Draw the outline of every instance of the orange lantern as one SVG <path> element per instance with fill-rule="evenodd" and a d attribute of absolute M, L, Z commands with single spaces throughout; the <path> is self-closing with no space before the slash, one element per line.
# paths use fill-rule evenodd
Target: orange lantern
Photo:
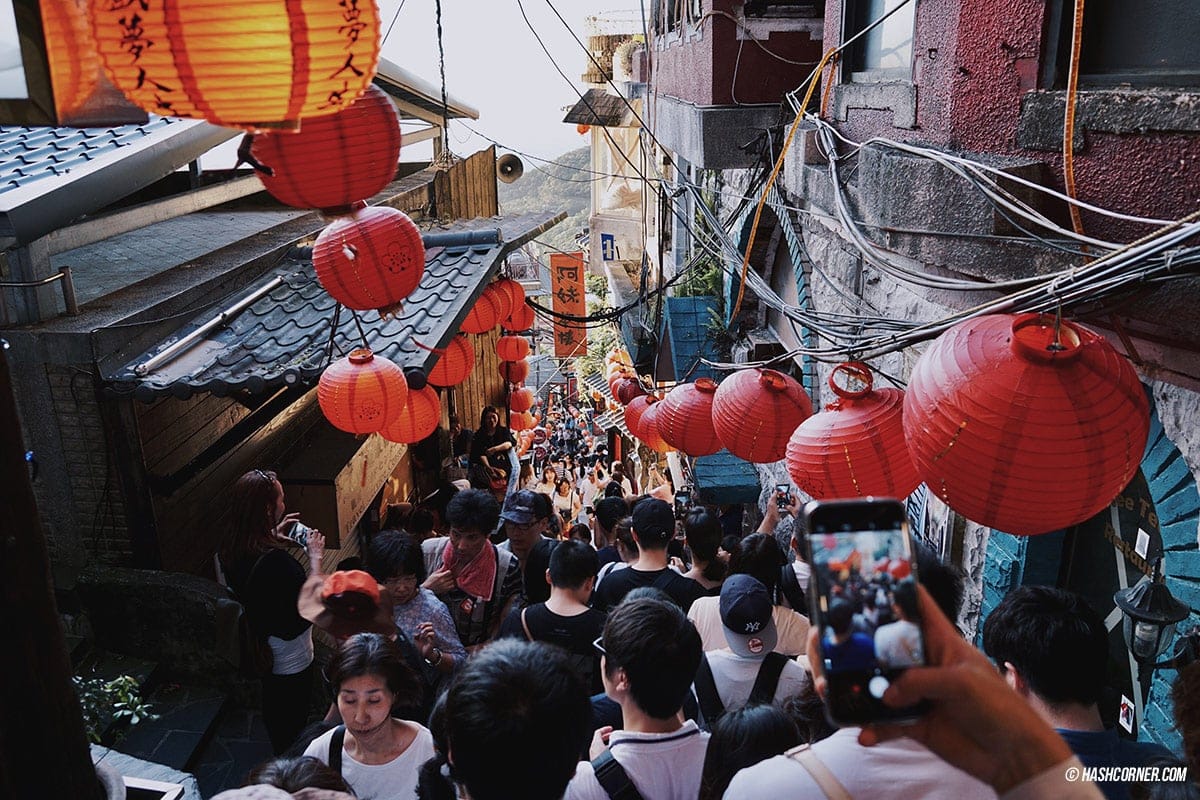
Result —
<path fill-rule="evenodd" d="M 590 130 L 590 125 L 582 123 L 578 123 L 576 127 L 577 133 L 581 135 L 587 134 Z"/>
<path fill-rule="evenodd" d="M 525 304 L 526 294 L 522 285 L 516 280 L 509 278 L 501 278 L 492 284 L 499 291 L 503 292 L 509 299 L 510 311 L 505 315 L 505 319 L 509 316 L 520 306 Z"/>
<path fill-rule="evenodd" d="M 526 412 L 518 412 L 510 415 L 509 424 L 510 430 L 519 432 L 530 430 L 536 427 L 537 421 L 533 414 Z"/>
<path fill-rule="evenodd" d="M 658 452 L 663 452 L 670 449 L 669 445 L 664 441 L 660 433 L 658 420 L 661 414 L 662 402 L 656 402 L 650 404 L 638 420 L 638 427 L 637 436 L 647 447 Z"/>
<path fill-rule="evenodd" d="M 45 36 L 47 62 L 49 67 L 57 115 L 60 119 L 72 115 L 97 87 L 102 70 L 87 11 L 87 3 L 83 0 L 41 0 L 40 7 Z"/>
<path fill-rule="evenodd" d="M 535 396 L 533 390 L 527 387 L 523 387 L 510 393 L 508 405 L 509 409 L 514 412 L 525 412 L 533 408 Z"/>
<path fill-rule="evenodd" d="M 529 375 L 529 363 L 525 360 L 518 361 L 501 361 L 499 365 L 499 371 L 502 378 L 509 383 L 518 384 L 523 383 Z"/>
<path fill-rule="evenodd" d="M 419 389 L 410 387 L 406 403 L 395 419 L 381 431 L 381 436 L 390 441 L 409 444 L 420 442 L 428 437 L 437 429 L 441 414 L 440 398 L 435 390 L 429 385 Z"/>
<path fill-rule="evenodd" d="M 335 113 L 353 102 L 370 84 L 376 70 L 380 46 L 378 8 L 373 0 L 247 0 L 236 5 L 218 0 L 143 0 L 138 3 L 89 0 L 96 45 L 112 82 L 137 106 L 157 115 L 205 119 L 213 124 L 242 128 L 295 128 L 302 119 Z"/>
<path fill-rule="evenodd" d="M 503 330 L 511 332 L 527 331 L 534 327 L 535 319 L 535 313 L 533 308 L 523 301 L 519 304 L 515 305 L 512 313 L 501 324 Z"/>
<path fill-rule="evenodd" d="M 408 390 L 404 375 L 399 366 L 385 358 L 376 358 L 370 349 L 361 348 L 353 351 L 347 356 L 332 363 L 323 371 L 318 384 L 318 403 L 329 422 L 339 429 L 356 434 L 367 434 L 381 431 L 397 417 L 407 400 Z"/>
<path fill-rule="evenodd" d="M 352 204 L 371 197 L 382 190 L 394 177 L 401 148 L 401 135 L 397 110 L 385 92 L 371 85 L 354 103 L 336 114 L 308 119 L 299 132 L 264 133 L 254 136 L 251 154 L 262 167 L 257 174 L 267 191 L 281 203 L 300 208 L 322 209 L 328 214 L 345 210 Z"/>
<path fill-rule="evenodd" d="M 789 439 L 786 452 L 788 472 L 799 488 L 815 499 L 879 496 L 905 498 L 921 483 L 909 454 L 902 423 L 904 393 L 897 389 L 873 390 L 871 370 L 864 364 L 852 362 L 836 366 L 827 382 L 838 399 L 800 424 Z M 857 379 L 863 388 L 853 390 L 841 387 L 834 378 L 843 373 Z"/>
<path fill-rule="evenodd" d="M 709 378 L 699 378 L 693 383 L 680 384 L 667 393 L 662 402 L 656 418 L 658 431 L 667 444 L 691 456 L 696 457 L 713 454 L 721 450 L 723 446 L 716 434 L 712 420 L 712 406 L 717 384 Z"/>
<path fill-rule="evenodd" d="M 957 512 L 975 522 L 1015 535 L 1033 535 L 1066 528 L 1087 520 L 1109 506 L 1137 472 L 1144 452 L 1150 421 L 1147 395 L 1132 365 L 1101 336 L 1081 326 L 1033 314 L 984 316 L 958 323 L 935 340 L 914 366 L 904 401 L 903 424 L 914 465 L 931 492 Z"/>
<path fill-rule="evenodd" d="M 482 293 L 462 323 L 461 330 L 466 333 L 479 334 L 489 331 L 497 326 L 502 317 L 503 305 L 503 300 L 500 295 L 489 286 Z"/>
<path fill-rule="evenodd" d="M 451 387 L 459 384 L 470 374 L 475 362 L 475 354 L 473 345 L 467 337 L 459 335 L 453 337 L 447 345 L 444 353 L 440 356 L 428 375 L 428 382 L 434 386 L 445 387 Z"/>
<path fill-rule="evenodd" d="M 384 205 L 360 209 L 329 224 L 317 238 L 312 255 L 314 271 L 323 288 L 344 306 L 358 310 L 378 309 L 382 316 L 394 313 L 399 309 L 402 300 L 417 288 L 424 273 L 425 251 L 420 231 L 406 214 Z"/>
<path fill-rule="evenodd" d="M 801 385 L 789 376 L 774 370 L 756 368 L 742 370 L 724 379 L 714 394 L 713 409 L 714 430 L 726 449 L 739 458 L 754 463 L 768 463 L 784 458 L 789 437 L 798 425 L 812 414 L 811 402 Z"/>
<path fill-rule="evenodd" d="M 519 336 L 502 336 L 497 340 L 496 349 L 497 354 L 502 361 L 516 362 L 526 358 L 530 352 L 530 344 L 526 338 Z"/>

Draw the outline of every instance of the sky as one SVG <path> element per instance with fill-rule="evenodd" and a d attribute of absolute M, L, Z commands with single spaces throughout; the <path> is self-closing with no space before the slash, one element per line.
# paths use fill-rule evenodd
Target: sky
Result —
<path fill-rule="evenodd" d="M 441 0 L 447 90 L 451 96 L 479 110 L 479 121 L 464 120 L 466 124 L 511 149 L 548 159 L 588 143 L 573 126 L 561 122 L 566 110 L 580 98 L 573 88 L 584 89 L 580 78 L 587 65 L 587 55 L 553 13 L 548 0 L 520 0 L 530 21 L 554 59 L 573 83 L 569 84 L 560 76 L 524 21 L 517 0 Z M 436 39 L 435 0 L 381 0 L 382 29 L 386 32 L 394 16 L 396 21 L 383 46 L 383 56 L 435 85 L 440 85 Z M 549 0 L 585 44 L 588 37 L 587 17 L 617 11 L 616 17 L 640 19 L 639 0 Z M 450 149 L 458 155 L 468 155 L 491 144 L 469 132 L 461 122 L 451 122 Z M 402 160 L 415 160 L 417 144 L 410 153 L 406 147 Z"/>

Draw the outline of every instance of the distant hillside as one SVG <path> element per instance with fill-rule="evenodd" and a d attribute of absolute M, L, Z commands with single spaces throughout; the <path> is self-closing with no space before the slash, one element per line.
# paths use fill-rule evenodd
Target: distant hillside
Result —
<path fill-rule="evenodd" d="M 569 218 L 539 239 L 565 251 L 577 249 L 575 237 L 587 224 L 590 201 L 590 175 L 585 170 L 590 167 L 589 148 L 583 147 L 554 158 L 558 164 L 546 164 L 524 159 L 524 175 L 512 184 L 499 183 L 499 201 L 502 213 L 551 212 L 566 211 Z"/>

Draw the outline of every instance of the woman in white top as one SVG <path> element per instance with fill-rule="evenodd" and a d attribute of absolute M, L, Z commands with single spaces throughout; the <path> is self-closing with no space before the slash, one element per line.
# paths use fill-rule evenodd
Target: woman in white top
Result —
<path fill-rule="evenodd" d="M 406 664 L 394 642 L 379 634 L 363 633 L 345 640 L 329 668 L 329 680 L 335 691 L 337 707 L 344 723 L 314 740 L 303 753 L 332 766 L 340 764 L 340 772 L 359 800 L 408 800 L 415 795 L 420 766 L 436 754 L 430 730 L 417 723 L 392 717 L 391 709 L 397 698 L 405 699 L 419 689 L 417 678 Z M 334 752 L 334 743 L 339 736 L 343 739 L 339 752 Z"/>
<path fill-rule="evenodd" d="M 564 529 L 574 520 L 578 517 L 581 509 L 581 502 L 578 494 L 574 491 L 571 481 L 564 477 L 558 481 L 555 492 L 552 498 L 555 510 L 564 523 Z"/>
<path fill-rule="evenodd" d="M 557 476 L 554 467 L 548 463 L 542 470 L 542 478 L 533 488 L 533 492 L 544 494 L 552 497 L 555 492 L 555 488 L 557 481 Z"/>

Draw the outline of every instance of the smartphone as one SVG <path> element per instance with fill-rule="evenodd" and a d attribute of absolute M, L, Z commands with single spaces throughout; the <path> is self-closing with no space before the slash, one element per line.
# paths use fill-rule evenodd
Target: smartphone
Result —
<path fill-rule="evenodd" d="M 783 511 L 791 504 L 792 500 L 790 493 L 790 486 L 787 484 L 776 484 L 775 489 L 775 501 L 778 510 Z"/>
<path fill-rule="evenodd" d="M 896 722 L 913 721 L 928 709 L 928 702 L 897 709 L 883 704 L 881 699 L 888 686 L 908 668 L 926 664 L 916 590 L 918 579 L 903 503 L 893 499 L 865 498 L 852 500 L 812 501 L 805 506 L 804 514 L 809 534 L 806 538 L 816 591 L 811 593 L 812 622 L 818 625 L 822 658 L 828 685 L 825 703 L 828 720 L 839 727 L 855 726 L 877 721 Z"/>
<path fill-rule="evenodd" d="M 306 547 L 309 536 L 312 532 L 311 528 L 296 520 L 286 536 L 302 547 Z"/>
<path fill-rule="evenodd" d="M 682 517 L 687 511 L 690 505 L 691 499 L 690 491 L 686 489 L 680 489 L 675 492 L 675 513 L 677 518 Z"/>

